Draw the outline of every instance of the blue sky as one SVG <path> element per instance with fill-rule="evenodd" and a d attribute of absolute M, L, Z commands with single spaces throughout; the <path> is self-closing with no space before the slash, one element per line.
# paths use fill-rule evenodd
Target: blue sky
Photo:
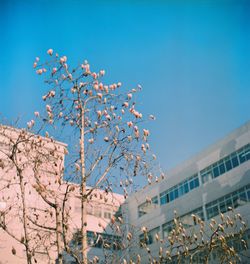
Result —
<path fill-rule="evenodd" d="M 20 116 L 24 125 L 36 109 L 41 109 L 41 97 L 46 88 L 41 79 L 35 75 L 32 66 L 35 56 L 43 57 L 48 48 L 52 48 L 62 55 L 67 55 L 71 64 L 77 64 L 87 58 L 94 69 L 98 70 L 104 68 L 107 73 L 107 81 L 121 81 L 125 86 L 130 88 L 139 83 L 143 85 L 143 92 L 138 102 L 143 113 L 153 113 L 158 119 L 151 125 L 151 144 L 156 153 L 163 168 L 168 169 L 198 152 L 249 120 L 250 86 L 250 5 L 247 1 L 107 1 L 41 1 L 2 1 L 0 3 L 0 48 L 1 52 L 0 63 L 0 113 L 11 121 Z"/>

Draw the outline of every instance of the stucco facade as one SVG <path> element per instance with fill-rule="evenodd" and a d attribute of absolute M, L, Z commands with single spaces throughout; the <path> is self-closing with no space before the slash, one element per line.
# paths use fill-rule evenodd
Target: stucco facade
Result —
<path fill-rule="evenodd" d="M 43 264 L 55 263 L 58 255 L 56 242 L 56 233 L 63 231 L 60 229 L 56 230 L 57 223 L 62 229 L 62 214 L 53 207 L 57 205 L 57 209 L 65 207 L 65 220 L 67 217 L 67 230 L 69 230 L 67 240 L 70 242 L 81 227 L 81 205 L 80 186 L 76 184 L 63 182 L 65 144 L 46 138 L 33 135 L 21 130 L 10 127 L 0 126 L 0 229 L 0 264 L 18 264 L 27 263 L 25 246 L 23 242 L 26 236 L 29 238 L 30 253 L 33 257 L 33 261 Z M 117 236 L 109 225 L 112 217 L 119 209 L 124 200 L 123 196 L 115 193 L 111 194 L 96 188 L 89 197 L 87 205 L 87 228 L 89 245 L 88 250 L 88 256 L 91 260 L 96 255 L 101 260 L 105 258 L 104 252 L 101 243 L 95 243 L 96 239 L 96 235 L 105 233 L 106 237 L 106 241 L 111 237 Z M 26 210 L 27 226 L 26 224 L 27 235 L 24 231 L 23 210 L 25 206 Z M 72 259 L 65 257 L 65 261 L 69 263 L 74 263 Z M 78 246 L 72 244 L 73 248 Z M 65 195 L 67 192 L 67 200 Z"/>

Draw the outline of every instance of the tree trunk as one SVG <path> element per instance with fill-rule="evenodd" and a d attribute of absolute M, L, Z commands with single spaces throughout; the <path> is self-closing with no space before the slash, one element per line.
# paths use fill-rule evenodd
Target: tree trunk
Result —
<path fill-rule="evenodd" d="M 58 264 L 63 264 L 62 246 L 62 229 L 61 227 L 62 221 L 60 207 L 56 201 L 56 208 L 55 206 L 56 214 L 56 234 L 57 248 L 58 260 Z"/>
<path fill-rule="evenodd" d="M 27 264 L 32 264 L 31 258 L 31 254 L 29 246 L 29 238 L 27 220 L 27 208 L 26 201 L 25 186 L 23 180 L 22 172 L 21 172 L 19 168 L 17 168 L 18 173 L 20 181 L 21 198 L 22 202 L 22 209 L 23 219 L 24 237 L 25 240 L 24 243 L 26 251 Z"/>
<path fill-rule="evenodd" d="M 81 118 L 81 122 L 80 141 L 80 149 L 81 169 L 81 232 L 82 252 L 81 250 L 82 260 L 83 264 L 87 264 L 88 260 L 87 259 L 87 221 L 86 202 L 86 196 L 85 198 L 86 192 L 86 186 L 85 167 L 85 158 L 84 139 L 84 110 L 82 106 Z"/>

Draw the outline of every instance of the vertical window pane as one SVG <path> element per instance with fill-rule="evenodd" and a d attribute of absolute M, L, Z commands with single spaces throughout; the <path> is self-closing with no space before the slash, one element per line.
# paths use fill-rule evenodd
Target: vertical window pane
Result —
<path fill-rule="evenodd" d="M 235 155 L 231 157 L 232 163 L 233 168 L 237 167 L 239 164 L 238 159 L 236 155 Z"/>
<path fill-rule="evenodd" d="M 214 177 L 215 178 L 219 176 L 219 169 L 217 165 L 215 165 L 213 169 L 213 173 Z"/>
<path fill-rule="evenodd" d="M 189 184 L 190 190 L 194 189 L 194 180 L 192 180 L 194 179 L 190 180 Z"/>
<path fill-rule="evenodd" d="M 170 201 L 174 200 L 174 193 L 175 192 L 171 191 L 169 197 L 170 195 Z"/>
<path fill-rule="evenodd" d="M 184 189 L 185 193 L 189 192 L 189 189 L 188 182 L 185 182 L 184 185 Z"/>
<path fill-rule="evenodd" d="M 225 166 L 223 161 L 219 164 L 219 168 L 220 174 L 226 173 L 225 172 Z"/>
<path fill-rule="evenodd" d="M 197 187 L 199 187 L 199 180 L 197 176 L 194 180 L 195 189 Z"/>
<path fill-rule="evenodd" d="M 246 156 L 244 151 L 243 150 L 240 154 L 239 152 L 239 159 L 240 163 L 242 163 L 246 161 Z"/>
<path fill-rule="evenodd" d="M 177 187 L 174 191 L 174 199 L 177 199 L 178 197 L 178 189 Z"/>
<path fill-rule="evenodd" d="M 228 171 L 232 169 L 232 165 L 231 160 L 229 157 L 225 162 L 227 172 Z"/>
<path fill-rule="evenodd" d="M 184 190 L 184 185 L 182 184 L 179 188 L 179 196 L 181 196 L 185 193 Z"/>

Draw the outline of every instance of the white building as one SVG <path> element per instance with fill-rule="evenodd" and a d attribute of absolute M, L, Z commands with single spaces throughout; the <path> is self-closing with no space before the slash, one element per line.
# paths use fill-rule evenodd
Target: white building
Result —
<path fill-rule="evenodd" d="M 155 238 L 155 234 L 159 234 L 160 238 L 164 240 L 172 228 L 175 209 L 185 225 L 190 227 L 195 225 L 190 215 L 195 214 L 206 221 L 212 218 L 217 219 L 220 213 L 226 213 L 229 207 L 235 208 L 235 211 L 240 213 L 250 226 L 250 122 L 247 123 L 234 131 L 224 138 L 188 160 L 184 162 L 172 170 L 168 172 L 165 179 L 148 186 L 129 197 L 124 206 L 130 226 L 135 226 L 138 231 L 144 226 L 149 230 L 147 244 L 150 249 L 152 254 L 158 255 L 159 245 Z M 139 253 L 142 257 L 142 263 L 149 263 L 148 256 L 145 252 L 145 249 L 141 249 L 139 245 L 140 237 L 140 232 L 137 236 L 137 243 L 130 251 L 130 256 L 135 256 Z M 250 240 L 250 232 L 246 232 L 246 239 Z M 248 258 L 245 263 L 250 263 Z M 245 253 L 250 257 L 249 252 Z"/>

